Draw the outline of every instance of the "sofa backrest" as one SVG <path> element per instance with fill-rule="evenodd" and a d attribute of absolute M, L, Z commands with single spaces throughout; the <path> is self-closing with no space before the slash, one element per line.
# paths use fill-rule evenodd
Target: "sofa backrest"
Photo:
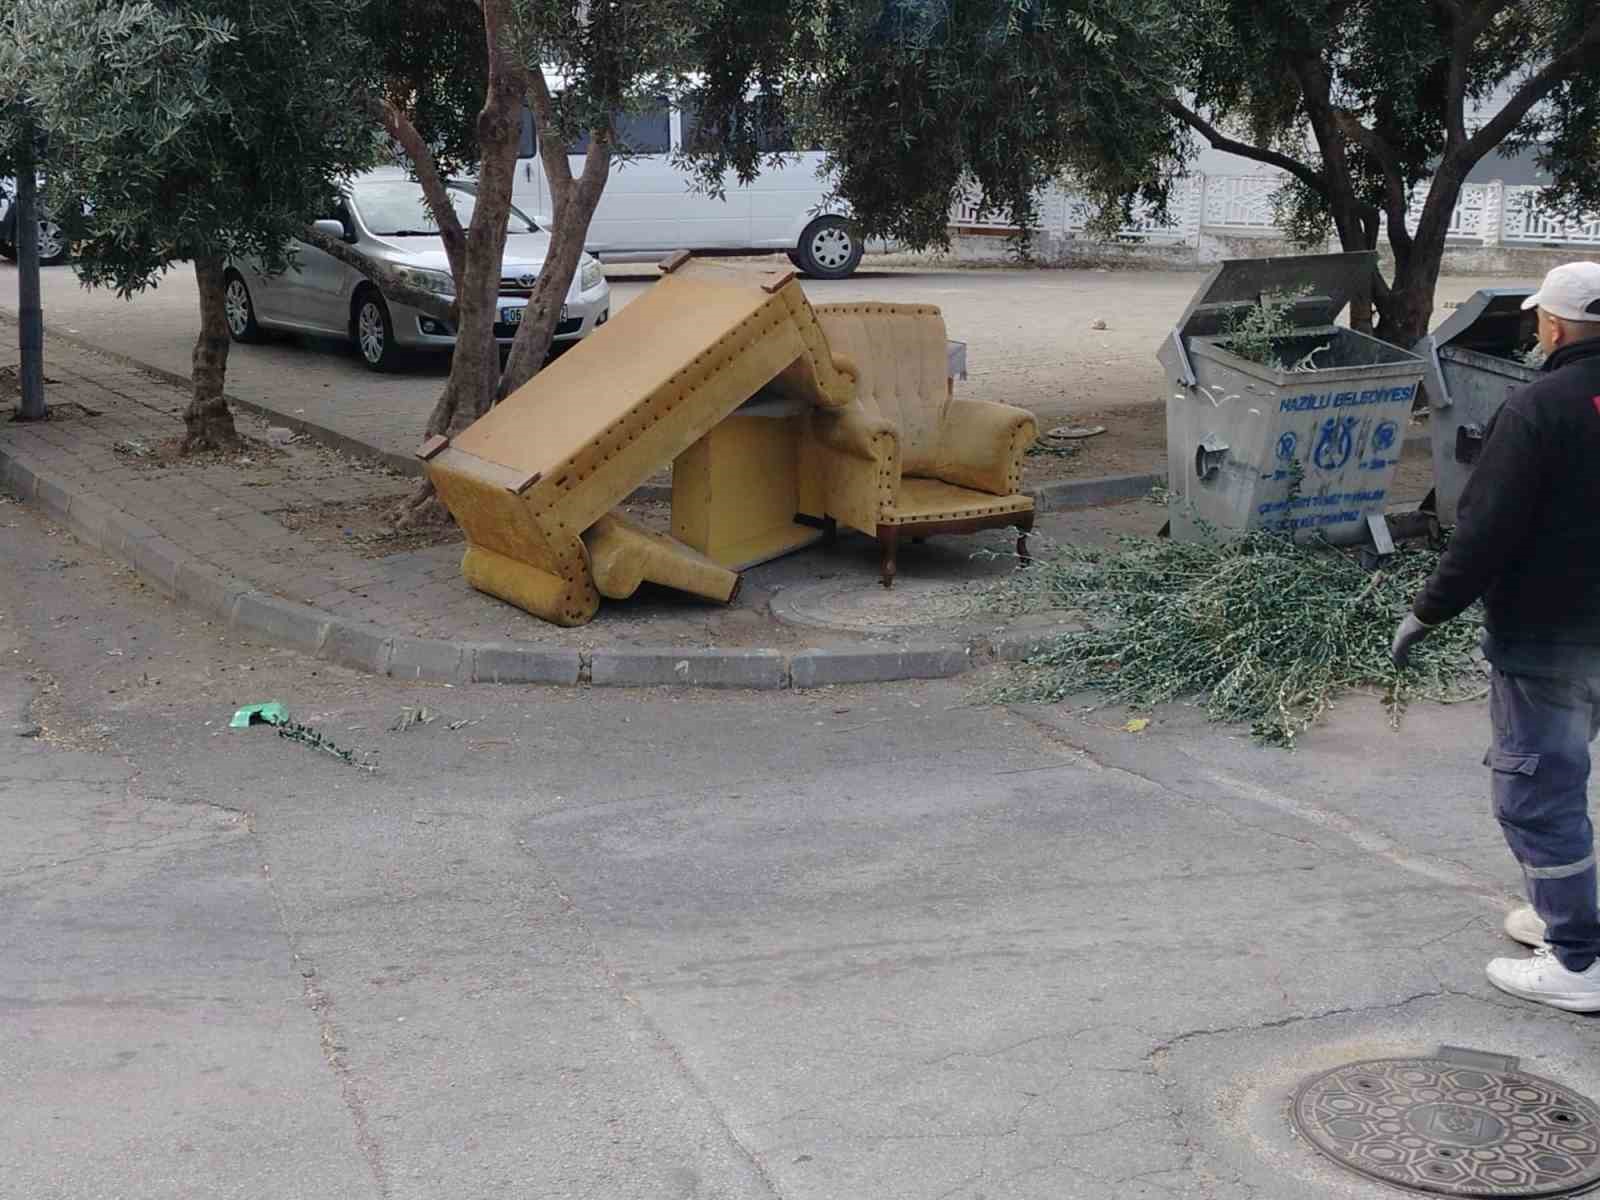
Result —
<path fill-rule="evenodd" d="M 834 353 L 849 357 L 858 372 L 857 401 L 867 412 L 891 421 L 898 429 L 902 471 L 908 475 L 922 475 L 936 469 L 939 435 L 949 400 L 946 330 L 940 309 L 931 306 L 863 303 L 819 305 L 813 309 Z"/>

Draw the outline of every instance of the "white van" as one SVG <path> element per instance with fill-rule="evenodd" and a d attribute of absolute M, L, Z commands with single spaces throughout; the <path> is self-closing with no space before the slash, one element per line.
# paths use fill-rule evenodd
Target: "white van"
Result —
<path fill-rule="evenodd" d="M 696 192 L 689 174 L 674 164 L 673 153 L 697 136 L 694 115 L 663 103 L 659 107 L 618 119 L 618 137 L 634 151 L 626 161 L 615 161 L 590 226 L 585 249 L 599 257 L 624 258 L 631 253 L 665 254 L 678 249 L 731 252 L 786 252 L 798 268 L 815 278 L 840 279 L 856 271 L 864 248 L 839 209 L 827 206 L 825 183 L 817 174 L 824 157 L 820 151 L 796 150 L 781 133 L 762 148 L 766 152 L 787 152 L 781 167 L 765 167 L 749 186 L 730 177 L 723 199 Z M 552 208 L 531 114 L 525 114 L 513 203 L 548 224 Z M 586 139 L 568 148 L 573 174 L 582 170 Z"/>

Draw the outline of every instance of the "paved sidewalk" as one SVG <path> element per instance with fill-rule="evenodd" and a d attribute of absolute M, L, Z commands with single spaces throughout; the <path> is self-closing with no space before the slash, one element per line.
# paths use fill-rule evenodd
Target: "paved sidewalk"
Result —
<path fill-rule="evenodd" d="M 159 377 L 56 338 L 46 340 L 50 422 L 0 425 L 0 475 L 26 498 L 37 501 L 81 537 L 131 565 L 163 590 L 242 631 L 372 672 L 441 680 L 698 684 L 767 687 L 952 675 L 994 651 L 1013 655 L 1039 637 L 1038 622 L 1025 622 L 1008 642 L 1004 619 L 984 615 L 981 593 L 1014 568 L 1008 531 L 906 547 L 900 587 L 886 594 L 876 585 L 876 547 L 865 537 L 843 537 L 833 551 L 818 548 L 751 570 L 735 606 L 712 605 L 649 587 L 629 602 L 606 602 L 595 622 L 577 629 L 560 629 L 473 590 L 460 578 L 460 535 L 454 530 L 407 538 L 388 531 L 387 514 L 415 481 L 369 460 L 351 457 L 244 413 L 236 418 L 251 447 L 242 457 L 174 460 L 187 391 Z M 1154 530 L 1160 513 L 1137 501 L 1117 508 L 1042 517 L 1042 538 L 1075 539 Z M 628 505 L 643 523 L 665 529 L 669 516 L 665 502 Z M 835 589 L 812 605 L 771 605 L 778 593 L 807 594 Z M 0 370 L 15 370 L 17 351 L 9 346 L 0 356 Z M 930 588 L 940 592 L 930 606 L 917 603 Z"/>

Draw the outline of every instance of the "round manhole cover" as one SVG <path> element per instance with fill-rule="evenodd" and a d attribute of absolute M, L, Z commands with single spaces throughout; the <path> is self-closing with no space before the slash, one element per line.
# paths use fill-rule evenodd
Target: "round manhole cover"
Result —
<path fill-rule="evenodd" d="M 1404 1188 L 1452 1197 L 1550 1197 L 1576 1194 L 1600 1181 L 1600 1106 L 1549 1080 L 1519 1072 L 1481 1069 L 1438 1058 L 1376 1059 L 1344 1066 L 1312 1078 L 1295 1095 L 1293 1114 L 1296 1128 L 1323 1153 L 1359 1173 Z"/>
<path fill-rule="evenodd" d="M 890 590 L 853 578 L 780 591 L 771 604 L 774 615 L 786 623 L 866 634 L 921 627 L 959 625 L 985 616 L 979 593 L 981 585 L 941 583 L 902 579 Z"/>

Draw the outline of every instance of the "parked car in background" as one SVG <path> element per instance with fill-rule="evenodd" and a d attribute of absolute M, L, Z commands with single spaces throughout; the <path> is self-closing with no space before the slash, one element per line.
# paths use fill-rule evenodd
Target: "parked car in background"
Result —
<path fill-rule="evenodd" d="M 69 260 L 71 255 L 71 245 L 64 230 L 48 212 L 39 215 L 39 250 L 41 266 L 59 265 Z M 0 257 L 15 262 L 17 257 L 16 238 L 15 179 L 0 179 Z"/>
<path fill-rule="evenodd" d="M 376 370 L 392 369 L 407 350 L 451 348 L 456 330 L 447 322 L 390 299 L 364 275 L 312 245 L 296 243 L 296 266 L 274 276 L 248 260 L 228 264 L 224 298 L 230 334 L 238 342 L 258 341 L 265 329 L 334 334 L 354 341 L 367 365 Z M 454 289 L 445 248 L 419 185 L 400 170 L 383 170 L 355 178 L 317 227 L 392 270 L 409 284 L 448 297 Z M 511 344 L 548 251 L 549 237 L 526 215 L 513 207 L 503 260 L 495 336 L 502 346 Z M 585 253 L 573 280 L 555 335 L 558 345 L 582 339 L 609 318 L 610 290 L 599 262 Z M 470 222 L 476 200 L 470 185 L 449 184 L 451 200 L 463 225 Z"/>
<path fill-rule="evenodd" d="M 665 254 L 674 250 L 786 253 L 799 269 L 816 278 L 839 279 L 855 272 L 864 249 L 842 209 L 830 206 L 827 186 L 818 173 L 825 158 L 820 150 L 798 147 L 788 131 L 777 127 L 759 136 L 763 154 L 785 154 L 780 166 L 765 165 L 748 186 L 729 175 L 724 195 L 718 198 L 696 191 L 689 173 L 674 161 L 674 153 L 715 134 L 700 128 L 696 114 L 663 102 L 650 110 L 617 117 L 617 138 L 633 152 L 626 160 L 615 160 L 589 229 L 586 249 L 604 257 L 640 252 Z M 512 200 L 525 210 L 544 215 L 552 211 L 549 188 L 538 152 L 536 128 L 526 113 Z M 574 173 L 581 171 L 586 138 L 567 148 Z M 548 76 L 552 87 L 560 87 L 559 80 Z"/>

